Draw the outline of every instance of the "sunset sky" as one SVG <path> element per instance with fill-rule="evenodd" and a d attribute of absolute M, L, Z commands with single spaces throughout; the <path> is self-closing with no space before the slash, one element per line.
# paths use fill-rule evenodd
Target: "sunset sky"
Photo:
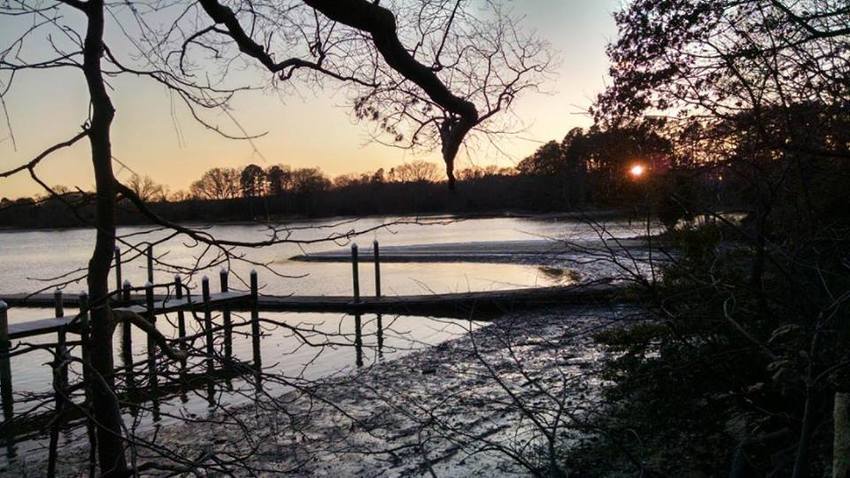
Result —
<path fill-rule="evenodd" d="M 113 135 L 114 157 L 140 174 L 146 174 L 173 190 L 185 189 L 207 169 L 218 166 L 241 167 L 253 162 L 263 167 L 278 163 L 299 167 L 319 167 L 330 176 L 393 166 L 416 158 L 439 162 L 438 154 L 416 155 L 368 142 L 366 127 L 355 123 L 349 110 L 343 107 L 346 97 L 338 91 L 301 92 L 284 96 L 271 92 L 250 92 L 235 100 L 233 113 L 250 133 L 269 132 L 255 143 L 261 157 L 247 143 L 223 139 L 192 121 L 182 105 L 173 102 L 163 88 L 148 81 L 127 78 L 114 80 L 112 95 L 117 111 Z M 459 166 L 497 164 L 510 167 L 534 150 L 541 142 L 561 138 L 570 128 L 591 123 L 585 112 L 604 85 L 607 68 L 604 46 L 616 33 L 611 15 L 620 0 L 517 0 L 512 3 L 515 11 L 527 14 L 526 24 L 550 42 L 560 59 L 556 80 L 545 86 L 552 94 L 522 96 L 515 109 L 528 130 L 516 136 L 502 139 L 500 145 L 508 158 L 492 147 L 483 147 L 459 158 Z M 47 147 L 74 135 L 87 116 L 87 95 L 81 75 L 77 71 L 43 72 L 21 74 L 4 100 L 16 142 L 14 147 L 5 121 L 0 121 L 0 169 L 6 169 L 27 161 Z M 39 174 L 49 183 L 93 189 L 87 142 L 56 155 L 39 167 Z M 42 192 L 26 173 L 9 179 L 0 179 L 0 197 L 16 198 Z M 9 28 L 2 27 L 16 19 L 0 19 L 0 44 L 7 45 L 10 39 Z M 123 170 L 118 177 L 124 179 L 132 173 Z"/>

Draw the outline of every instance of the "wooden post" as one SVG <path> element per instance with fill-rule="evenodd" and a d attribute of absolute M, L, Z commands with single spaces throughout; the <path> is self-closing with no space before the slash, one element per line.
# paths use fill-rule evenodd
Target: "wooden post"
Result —
<path fill-rule="evenodd" d="M 375 294 L 376 298 L 381 299 L 381 284 L 380 261 L 379 243 L 376 239 L 373 243 L 374 266 L 375 274 Z"/>
<path fill-rule="evenodd" d="M 55 397 L 57 408 L 58 409 L 63 401 L 62 392 L 67 389 L 68 383 L 68 371 L 67 366 L 61 365 L 67 353 L 67 336 L 65 327 L 58 329 L 57 336 L 56 356 L 54 366 L 60 368 L 56 371 L 59 375 L 59 386 L 60 390 L 56 392 Z M 61 290 L 57 289 L 54 293 L 55 317 L 59 319 L 64 317 L 64 312 L 63 295 Z"/>
<path fill-rule="evenodd" d="M 229 362 L 232 357 L 232 323 L 230 310 L 225 308 L 222 313 L 224 332 L 224 352 L 225 360 Z M 228 271 L 223 268 L 220 271 L 220 280 L 221 292 L 225 293 L 229 291 L 228 280 Z"/>
<path fill-rule="evenodd" d="M 355 315 L 355 340 L 356 362 L 356 367 L 363 367 L 362 335 L 362 329 L 361 316 L 358 312 Z"/>
<path fill-rule="evenodd" d="M 132 326 L 129 321 L 125 321 L 121 324 L 122 332 L 121 354 L 128 377 L 132 374 L 132 365 L 133 361 L 132 356 Z M 122 287 L 122 301 L 126 304 L 130 304 L 132 286 L 128 280 L 124 280 Z"/>
<path fill-rule="evenodd" d="M 64 317 L 64 311 L 63 294 L 60 289 L 56 289 L 54 293 L 54 314 L 56 318 L 60 318 Z"/>
<path fill-rule="evenodd" d="M 374 262 L 375 274 L 375 297 L 380 300 L 382 295 L 381 288 L 380 257 L 379 243 L 376 239 L 373 243 Z M 383 335 L 382 314 L 378 313 L 377 316 L 377 338 L 378 356 L 383 357 Z"/>
<path fill-rule="evenodd" d="M 152 284 L 154 283 L 154 279 L 153 264 L 154 260 L 153 249 L 153 245 L 149 244 L 147 248 L 146 254 L 147 258 L 147 281 Z"/>
<path fill-rule="evenodd" d="M 81 292 L 79 296 L 79 327 L 81 343 L 81 353 L 82 359 L 85 364 L 89 364 L 89 300 L 87 292 Z M 85 369 L 89 367 L 84 367 L 84 379 L 87 383 L 91 383 L 85 377 Z"/>
<path fill-rule="evenodd" d="M 132 287 L 130 281 L 126 279 L 123 283 L 122 288 L 122 301 L 126 303 L 129 303 L 131 299 L 131 291 Z"/>
<path fill-rule="evenodd" d="M 383 333 L 382 314 L 378 313 L 377 316 L 377 340 L 378 356 L 383 358 Z"/>
<path fill-rule="evenodd" d="M 117 245 L 114 249 L 115 274 L 116 292 L 121 292 L 123 284 L 122 273 L 121 250 Z"/>
<path fill-rule="evenodd" d="M 204 327 L 206 339 L 206 356 L 207 371 L 210 375 L 214 370 L 213 363 L 214 347 L 212 325 L 212 314 L 210 300 L 210 295 L 209 280 L 207 276 L 202 277 L 202 297 L 204 313 Z"/>
<path fill-rule="evenodd" d="M 157 366 L 156 353 L 156 344 L 152 335 L 146 333 L 147 341 L 148 367 L 150 387 L 154 395 L 158 389 L 158 381 L 156 371 Z M 152 282 L 148 282 L 145 286 L 145 296 L 146 318 L 153 327 L 156 328 L 156 322 L 154 298 L 154 290 Z"/>
<path fill-rule="evenodd" d="M 177 309 L 178 329 L 178 342 L 179 348 L 183 351 L 187 351 L 185 316 L 182 308 Z M 174 279 L 175 297 L 177 299 L 183 299 L 183 289 L 182 280 L 179 275 L 175 275 Z M 185 358 L 181 360 L 181 371 L 185 371 L 187 361 Z"/>
<path fill-rule="evenodd" d="M 256 370 L 259 372 L 262 367 L 262 363 L 260 345 L 260 329 L 258 303 L 258 275 L 256 270 L 250 271 L 250 289 L 251 311 L 251 324 L 252 340 L 253 362 Z"/>
<path fill-rule="evenodd" d="M 2 408 L 4 421 L 7 425 L 11 424 L 14 413 L 14 409 L 12 387 L 11 367 L 9 354 L 11 346 L 8 329 L 8 307 L 6 303 L 0 300 L 0 399 L 2 399 Z M 7 445 L 11 446 L 13 440 L 11 426 L 8 425 L 9 433 Z"/>
<path fill-rule="evenodd" d="M 357 244 L 352 244 L 351 249 L 352 264 L 353 280 L 353 288 L 354 302 L 359 304 L 360 298 L 359 275 L 358 256 L 358 248 Z"/>

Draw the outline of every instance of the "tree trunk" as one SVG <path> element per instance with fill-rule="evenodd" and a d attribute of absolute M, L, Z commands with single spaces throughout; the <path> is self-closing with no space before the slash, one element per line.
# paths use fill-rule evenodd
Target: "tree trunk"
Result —
<path fill-rule="evenodd" d="M 834 398 L 834 434 L 833 457 L 833 478 L 850 478 L 850 393 L 846 392 L 836 392 Z"/>
<path fill-rule="evenodd" d="M 96 221 L 97 233 L 94 251 L 88 265 L 88 285 L 91 309 L 90 361 L 97 375 L 101 376 L 108 389 L 100 384 L 91 384 L 93 412 L 97 425 L 97 454 L 102 475 L 124 475 L 127 469 L 122 436 L 122 426 L 119 405 L 112 392 L 114 388 L 112 344 L 113 324 L 107 298 L 109 292 L 108 279 L 115 242 L 115 222 L 116 190 L 112 166 L 110 131 L 114 110 L 102 76 L 101 59 L 103 55 L 104 11 L 103 0 L 89 0 L 83 8 L 88 20 L 84 49 L 83 69 L 91 101 L 91 118 L 89 128 L 89 135 L 96 186 Z"/>

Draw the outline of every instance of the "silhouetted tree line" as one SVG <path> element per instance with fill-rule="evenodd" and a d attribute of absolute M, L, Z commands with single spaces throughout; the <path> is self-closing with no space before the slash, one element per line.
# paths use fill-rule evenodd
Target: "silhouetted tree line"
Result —
<path fill-rule="evenodd" d="M 471 167 L 457 171 L 458 187 L 454 192 L 447 189 L 442 170 L 434 163 L 415 161 L 388 169 L 329 177 L 318 168 L 293 168 L 279 163 L 266 168 L 251 163 L 243 168 L 212 168 L 191 184 L 189 191 L 172 193 L 146 176 L 133 176 L 127 184 L 158 213 L 172 220 L 206 222 L 267 220 L 285 216 L 319 217 L 358 215 L 443 213 L 479 213 L 501 211 L 553 212 L 603 208 L 631 210 L 633 204 L 645 202 L 648 196 L 676 190 L 680 197 L 697 197 L 701 194 L 718 194 L 721 184 L 716 173 L 701 177 L 694 160 L 685 160 L 659 125 L 647 122 L 642 125 L 604 129 L 595 126 L 588 129 L 574 128 L 562 140 L 547 142 L 513 168 Z M 68 214 L 68 204 L 85 205 L 93 198 L 90 193 L 59 187 L 61 198 L 2 200 L 0 207 L 0 225 L 16 227 L 61 227 L 78 226 L 91 218 L 90 207 L 78 208 L 78 215 Z M 121 201 L 117 220 L 122 224 L 138 224 L 147 222 L 128 201 Z M 669 205 L 665 211 L 662 196 L 658 201 L 661 214 L 675 221 L 686 215 Z M 637 178 L 628 172 L 638 164 L 647 173 Z"/>

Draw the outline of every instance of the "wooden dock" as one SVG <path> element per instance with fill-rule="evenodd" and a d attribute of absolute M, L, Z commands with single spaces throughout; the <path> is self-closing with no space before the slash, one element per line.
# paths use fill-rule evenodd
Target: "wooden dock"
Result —
<path fill-rule="evenodd" d="M 55 333 L 67 327 L 71 332 L 77 332 L 74 328 L 74 316 L 69 316 L 33 320 L 19 323 L 9 324 L 8 329 L 8 339 L 18 339 L 40 335 Z M 53 308 L 56 303 L 53 294 L 41 294 L 25 299 L 23 294 L 14 294 L 7 297 L 0 297 L 0 301 L 5 301 L 10 307 Z M 155 311 L 157 315 L 184 310 L 200 309 L 204 305 L 197 299 L 170 299 L 166 296 L 159 296 L 155 303 Z M 224 292 L 210 295 L 210 305 L 218 309 L 250 300 L 250 293 L 230 292 Z M 135 312 L 141 316 L 149 312 L 144 304 L 144 296 L 139 296 L 137 304 L 120 307 L 116 307 L 116 310 L 125 310 Z M 63 298 L 63 305 L 79 307 L 81 302 L 78 297 Z"/>
<path fill-rule="evenodd" d="M 115 289 L 108 299 L 113 310 L 135 313 L 115 318 L 124 321 L 116 340 L 120 340 L 122 360 L 127 364 L 133 364 L 131 327 L 141 327 L 147 331 L 147 359 L 138 367 L 117 368 L 115 373 L 124 373 L 130 378 L 145 368 L 151 397 L 182 384 L 159 382 L 157 362 L 163 359 L 171 361 L 178 360 L 181 371 L 186 372 L 186 360 L 157 354 L 158 345 L 155 340 L 157 316 L 174 312 L 177 320 L 177 339 L 165 339 L 185 353 L 186 344 L 199 338 L 202 346 L 193 350 L 193 356 L 202 358 L 206 371 L 200 376 L 211 380 L 219 377 L 217 364 L 234 364 L 232 337 L 235 328 L 250 327 L 251 361 L 240 362 L 239 373 L 262 374 L 261 341 L 261 322 L 271 320 L 261 318 L 259 312 L 305 312 L 350 314 L 353 318 L 357 367 L 363 365 L 361 314 L 378 314 L 378 349 L 382 344 L 381 314 L 486 320 L 510 311 L 569 304 L 593 305 L 629 299 L 623 288 L 607 283 L 524 289 L 399 296 L 381 296 L 380 246 L 375 242 L 370 250 L 374 264 L 375 296 L 360 296 L 359 250 L 355 244 L 351 247 L 352 277 L 352 296 L 286 296 L 260 295 L 256 270 L 250 273 L 250 291 L 240 291 L 229 288 L 228 271 L 220 270 L 220 293 L 211 293 L 208 277 L 201 278 L 201 294 L 191 294 L 178 276 L 169 284 L 154 284 L 152 247 L 147 250 L 148 280 L 144 287 L 133 289 L 129 282 L 122 280 L 120 250 L 115 251 Z M 40 335 L 56 335 L 56 341 L 43 346 L 54 348 L 56 360 L 48 365 L 59 378 L 55 398 L 55 415 L 60 422 L 69 408 L 63 391 L 81 387 L 85 383 L 70 384 L 67 364 L 61 359 L 68 356 L 69 345 L 80 346 L 83 361 L 88 353 L 90 303 L 87 295 L 65 297 L 59 290 L 52 294 L 0 294 L 0 405 L 5 426 L 0 428 L 0 434 L 8 444 L 15 442 L 13 420 L 23 419 L 18 431 L 35 433 L 45 421 L 30 422 L 26 416 L 15 417 L 10 356 L 26 353 L 36 348 L 14 349 L 12 341 Z M 9 310 L 25 308 L 54 309 L 53 317 L 9 324 Z M 186 329 L 187 314 L 192 314 L 200 320 L 201 331 L 191 336 Z M 231 312 L 249 312 L 246 320 L 234 324 Z M 216 334 L 223 339 L 221 354 L 217 351 Z M 539 245 L 531 245 L 525 253 L 539 253 Z M 65 306 L 77 308 L 74 314 L 65 315 Z M 58 432 L 58 420 L 51 428 L 52 435 Z M 76 334 L 79 340 L 69 341 L 67 334 Z M 221 312 L 214 321 L 214 312 Z"/>
<path fill-rule="evenodd" d="M 471 315 L 500 313 L 518 309 L 567 304 L 590 304 L 622 298 L 622 288 L 606 284 L 563 286 L 488 291 L 398 296 L 360 297 L 357 301 L 351 296 L 282 296 L 262 295 L 258 297 L 256 306 L 260 311 L 283 312 L 380 313 L 406 315 L 435 315 L 449 317 L 471 318 Z M 9 325 L 10 339 L 54 332 L 69 323 L 72 318 L 46 319 Z M 211 295 L 210 300 L 216 309 L 227 308 L 234 311 L 247 311 L 251 307 L 250 292 L 225 292 Z M 55 300 L 53 294 L 11 294 L 0 297 L 11 307 L 54 308 Z M 200 298 L 179 299 L 159 294 L 153 296 L 157 314 L 202 307 Z M 130 305 L 117 307 L 143 314 L 147 312 L 144 295 L 132 295 L 130 299 Z M 68 306 L 79 307 L 78 297 L 66 297 L 63 302 Z"/>

